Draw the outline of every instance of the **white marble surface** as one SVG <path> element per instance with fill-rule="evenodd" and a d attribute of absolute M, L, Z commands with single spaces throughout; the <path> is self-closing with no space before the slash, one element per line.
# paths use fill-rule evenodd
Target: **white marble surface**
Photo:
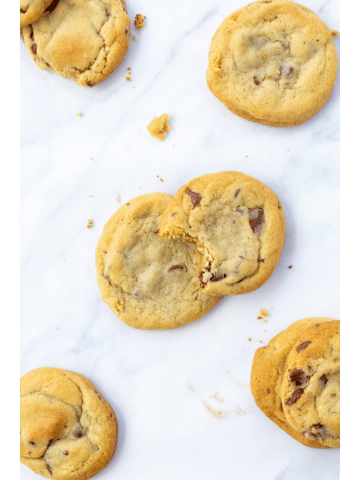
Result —
<path fill-rule="evenodd" d="M 337 480 L 339 451 L 308 449 L 295 441 L 264 416 L 256 406 L 248 387 L 254 351 L 294 321 L 309 316 L 339 317 L 339 82 L 326 106 L 304 125 L 292 128 L 273 128 L 245 121 L 232 114 L 210 93 L 204 80 L 211 37 L 224 17 L 248 2 L 240 0 L 155 1 L 133 0 L 127 4 L 132 22 L 137 12 L 146 15 L 146 27 L 138 32 L 123 63 L 109 79 L 93 89 L 82 88 L 56 75 L 37 68 L 21 45 L 21 157 L 21 245 L 22 374 L 43 365 L 75 370 L 89 378 L 112 404 L 120 424 L 119 446 L 113 461 L 96 479 L 153 480 L 183 479 L 270 480 Z M 259 179 L 275 191 L 283 203 L 287 224 L 287 236 L 281 259 L 272 278 L 260 289 L 247 295 L 227 297 L 202 319 L 174 331 L 138 331 L 123 324 L 99 298 L 93 254 L 104 224 L 121 203 L 141 194 L 158 191 L 174 193 L 183 183 L 199 175 L 229 169 L 242 171 Z M 338 0 L 306 0 L 305 5 L 315 11 L 331 28 L 340 30 Z M 163 143 L 150 137 L 145 128 L 150 119 L 168 111 L 173 129 Z M 40 478 L 22 464 L 20 473 L 23 480 Z M 271 313 L 266 324 L 256 318 L 261 307 Z M 131 82 L 125 80 L 127 67 L 131 67 Z M 93 228 L 86 228 L 88 219 L 93 219 Z M 219 418 L 209 412 L 223 412 Z"/>

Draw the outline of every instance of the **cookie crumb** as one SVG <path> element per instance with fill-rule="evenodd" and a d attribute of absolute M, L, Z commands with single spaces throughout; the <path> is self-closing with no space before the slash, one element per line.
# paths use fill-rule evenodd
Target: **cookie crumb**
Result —
<path fill-rule="evenodd" d="M 165 182 L 164 181 L 161 177 L 160 180 L 161 182 Z"/>
<path fill-rule="evenodd" d="M 94 220 L 90 219 L 89 218 L 87 228 L 91 228 L 93 225 L 93 221 Z"/>
<path fill-rule="evenodd" d="M 131 81 L 131 78 L 130 77 L 126 77 L 126 81 Z"/>
<path fill-rule="evenodd" d="M 195 391 L 192 385 L 190 383 L 187 385 L 189 389 L 190 390 L 193 392 L 195 392 Z"/>
<path fill-rule="evenodd" d="M 249 341 L 253 340 L 249 337 L 248 340 Z"/>
<path fill-rule="evenodd" d="M 89 198 L 92 198 L 93 196 L 94 195 L 89 195 Z"/>
<path fill-rule="evenodd" d="M 261 316 L 257 316 L 257 320 L 258 318 L 259 320 L 264 318 Z"/>
<path fill-rule="evenodd" d="M 336 36 L 340 34 L 341 33 L 337 30 L 335 29 L 331 31 L 331 35 L 334 36 Z"/>
<path fill-rule="evenodd" d="M 269 315 L 264 309 L 260 309 L 260 314 L 264 317 L 268 317 Z"/>
<path fill-rule="evenodd" d="M 141 14 L 138 14 L 135 16 L 134 25 L 137 29 L 141 29 L 144 28 L 144 20 L 146 17 Z"/>
<path fill-rule="evenodd" d="M 117 198 L 118 203 L 121 205 L 121 195 L 118 195 Z"/>
<path fill-rule="evenodd" d="M 90 160 L 93 160 L 93 157 L 90 157 Z"/>
<path fill-rule="evenodd" d="M 134 34 L 132 37 L 133 40 L 136 40 L 137 38 Z"/>
<path fill-rule="evenodd" d="M 151 136 L 158 139 L 158 140 L 162 141 L 164 140 L 166 136 L 166 132 L 168 132 L 172 127 L 167 123 L 166 123 L 171 117 L 166 113 L 165 113 L 160 116 L 156 118 L 149 123 L 146 128 Z"/>
<path fill-rule="evenodd" d="M 248 155 L 245 155 L 245 158 L 248 158 Z"/>
<path fill-rule="evenodd" d="M 82 117 L 82 113 L 77 113 L 78 118 L 79 117 Z"/>
<path fill-rule="evenodd" d="M 292 265 L 288 266 L 289 269 L 293 268 L 292 267 Z"/>

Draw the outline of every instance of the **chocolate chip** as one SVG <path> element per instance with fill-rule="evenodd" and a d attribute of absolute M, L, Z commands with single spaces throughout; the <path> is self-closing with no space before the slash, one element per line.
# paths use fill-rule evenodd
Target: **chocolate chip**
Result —
<path fill-rule="evenodd" d="M 336 397 L 336 395 L 337 394 L 333 393 L 332 392 L 331 397 Z"/>
<path fill-rule="evenodd" d="M 184 266 L 180 265 L 174 265 L 172 266 L 168 269 L 168 273 L 169 272 L 176 269 L 184 269 Z"/>
<path fill-rule="evenodd" d="M 266 391 L 269 395 L 270 391 L 268 388 Z"/>
<path fill-rule="evenodd" d="M 311 365 L 308 365 L 307 367 L 309 372 L 311 372 L 313 369 Z"/>
<path fill-rule="evenodd" d="M 26 11 L 20 8 L 20 12 L 22 13 L 26 13 L 24 12 Z"/>
<path fill-rule="evenodd" d="M 34 55 L 36 55 L 37 51 L 37 45 L 35 42 L 31 47 L 31 49 Z"/>
<path fill-rule="evenodd" d="M 48 472 L 49 470 L 50 475 L 52 475 L 52 473 L 53 473 L 51 468 L 47 463 L 46 465 Z"/>
<path fill-rule="evenodd" d="M 324 438 L 328 438 L 330 436 L 325 426 L 319 423 L 320 424 L 313 425 L 313 429 L 314 427 L 316 429 L 318 434 L 322 436 Z"/>
<path fill-rule="evenodd" d="M 301 397 L 303 395 L 304 391 L 302 388 L 297 388 L 292 394 L 285 402 L 286 407 L 287 406 L 291 406 L 295 404 Z"/>
<path fill-rule="evenodd" d="M 104 254 L 107 254 L 107 251 L 103 251 Z"/>
<path fill-rule="evenodd" d="M 294 72 L 294 68 L 285 62 L 281 62 L 280 67 L 279 65 L 279 70 L 281 74 L 287 77 L 288 77 Z"/>
<path fill-rule="evenodd" d="M 320 386 L 324 387 L 328 381 L 328 379 L 324 373 L 319 379 L 319 382 Z"/>
<path fill-rule="evenodd" d="M 317 323 L 313 326 L 317 327 L 320 326 L 320 323 Z"/>
<path fill-rule="evenodd" d="M 202 196 L 198 193 L 193 191 L 188 188 L 186 189 L 186 193 L 190 198 L 194 208 L 198 205 L 199 205 L 202 198 Z"/>
<path fill-rule="evenodd" d="M 69 452 L 66 450 L 62 452 L 64 453 L 63 454 L 67 456 L 68 454 L 69 456 Z"/>
<path fill-rule="evenodd" d="M 46 9 L 45 11 L 47 12 L 51 12 L 54 11 L 58 4 L 60 0 L 54 0 Z"/>
<path fill-rule="evenodd" d="M 128 30 L 126 28 L 125 30 L 125 34 L 127 35 L 128 34 Z"/>
<path fill-rule="evenodd" d="M 241 189 L 238 189 L 235 193 L 234 197 L 236 198 L 241 191 Z"/>
<path fill-rule="evenodd" d="M 158 234 L 159 233 L 159 229 L 157 229 L 154 233 L 154 234 Z"/>
<path fill-rule="evenodd" d="M 312 342 L 313 341 L 306 341 L 304 342 L 299 345 L 298 345 L 297 349 L 296 349 L 298 353 L 303 350 L 307 348 Z"/>
<path fill-rule="evenodd" d="M 175 213 L 173 213 L 172 212 L 171 217 L 173 217 L 177 214 Z"/>
<path fill-rule="evenodd" d="M 256 208 L 250 208 L 248 209 L 249 221 L 250 226 L 254 233 L 259 234 L 262 229 L 264 221 L 264 213 L 263 209 L 255 207 Z"/>
<path fill-rule="evenodd" d="M 27 442 L 32 445 L 35 445 L 35 442 L 31 441 Z"/>
<path fill-rule="evenodd" d="M 308 378 L 308 377 L 302 369 L 294 369 L 289 375 L 289 380 L 294 384 L 297 386 L 303 385 L 303 384 L 307 382 Z"/>
<path fill-rule="evenodd" d="M 84 433 L 80 428 L 78 429 L 73 433 L 74 437 L 78 438 L 82 438 L 83 437 L 83 433 Z"/>
<path fill-rule="evenodd" d="M 253 80 L 256 85 L 260 85 L 261 82 L 260 81 L 258 77 L 256 75 L 255 77 L 254 75 Z"/>
<path fill-rule="evenodd" d="M 292 265 L 288 266 L 289 269 L 293 268 L 292 267 Z"/>
<path fill-rule="evenodd" d="M 226 274 L 222 274 L 224 275 L 215 275 L 212 277 L 210 279 L 211 282 L 216 282 L 221 280 L 225 278 L 226 278 Z"/>
<path fill-rule="evenodd" d="M 236 211 L 237 212 L 242 215 L 243 215 L 244 212 L 243 209 L 242 210 L 239 206 L 238 208 L 237 206 Z"/>
<path fill-rule="evenodd" d="M 261 263 L 265 263 L 265 260 L 263 259 L 259 259 L 258 262 Z"/>
<path fill-rule="evenodd" d="M 110 417 L 112 417 L 112 413 L 110 413 Z"/>
<path fill-rule="evenodd" d="M 88 81 L 87 84 L 90 88 L 91 87 L 95 86 L 95 83 L 91 81 Z"/>

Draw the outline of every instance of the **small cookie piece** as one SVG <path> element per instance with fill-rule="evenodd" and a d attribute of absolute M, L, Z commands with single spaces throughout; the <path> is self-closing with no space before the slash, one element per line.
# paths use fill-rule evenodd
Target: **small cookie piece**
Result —
<path fill-rule="evenodd" d="M 145 17 L 141 14 L 138 14 L 135 16 L 134 25 L 137 29 L 141 29 L 144 28 L 145 24 L 144 26 Z"/>
<path fill-rule="evenodd" d="M 203 258 L 201 271 L 199 275 L 199 284 L 202 291 L 207 294 L 238 294 L 250 292 L 258 288 L 271 276 L 279 259 L 285 237 L 285 222 L 283 210 L 277 197 L 267 186 L 255 179 L 240 172 L 230 171 L 204 175 L 189 182 L 179 189 L 163 213 L 160 224 L 160 237 L 180 238 L 196 246 Z"/>
<path fill-rule="evenodd" d="M 92 477 L 105 468 L 112 458 L 116 450 L 118 425 L 114 412 L 108 402 L 98 390 L 92 385 L 90 381 L 78 373 L 55 368 L 44 367 L 33 370 L 22 377 L 20 383 L 20 461 L 36 473 L 48 478 L 56 480 L 85 480 Z"/>
<path fill-rule="evenodd" d="M 232 112 L 245 119 L 271 126 L 295 126 L 304 123 L 323 107 L 331 95 L 337 74 L 337 51 L 329 29 L 309 8 L 287 0 L 259 0 L 234 12 L 223 21 L 213 37 L 210 48 L 207 75 L 208 88 Z"/>
<path fill-rule="evenodd" d="M 322 317 L 324 318 L 308 318 L 297 321 L 293 323 L 286 329 L 272 339 L 267 346 L 257 349 L 254 356 L 251 373 L 251 380 L 250 385 L 252 394 L 257 405 L 266 416 L 296 440 L 307 446 L 315 448 L 330 448 L 316 438 L 309 435 L 305 436 L 299 431 L 291 426 L 286 416 L 284 411 L 287 407 L 282 403 L 281 393 L 283 378 L 284 367 L 288 356 L 294 347 L 304 349 L 309 345 L 309 338 L 299 343 L 298 339 L 311 329 L 316 329 L 321 326 L 331 324 L 337 322 L 330 318 Z M 295 388 L 302 388 L 295 384 L 302 381 L 304 375 L 300 372 L 295 372 L 292 377 Z M 287 382 L 286 377 L 284 382 Z M 307 364 L 306 371 L 308 371 Z"/>
<path fill-rule="evenodd" d="M 54 0 L 20 0 L 20 27 L 23 27 L 39 20 L 46 9 Z"/>
<path fill-rule="evenodd" d="M 171 126 L 167 123 L 170 119 L 171 117 L 166 113 L 165 113 L 160 116 L 152 120 L 146 127 L 148 131 L 151 136 L 158 139 L 162 141 L 164 140 L 166 136 L 166 132 L 170 131 L 171 130 Z"/>
<path fill-rule="evenodd" d="M 286 419 L 290 426 L 310 440 L 314 440 L 328 447 L 336 448 L 340 447 L 340 328 L 339 321 L 332 321 L 313 326 L 306 330 L 296 341 L 288 355 L 284 366 L 281 389 L 281 399 Z"/>
<path fill-rule="evenodd" d="M 26 46 L 32 58 L 39 68 L 57 73 L 66 78 L 70 78 L 79 85 L 91 87 L 101 82 L 114 71 L 126 55 L 130 41 L 130 20 L 126 12 L 126 6 L 124 0 L 66 0 L 60 0 L 54 7 L 50 6 L 38 21 L 27 26 L 22 29 L 22 35 Z"/>
<path fill-rule="evenodd" d="M 96 249 L 96 260 L 97 278 L 102 298 L 122 321 L 132 327 L 140 329 L 172 329 L 194 321 L 209 311 L 218 302 L 218 297 L 206 295 L 199 291 L 197 277 L 200 270 L 200 258 L 194 246 L 180 240 L 160 239 L 158 234 L 161 214 L 172 199 L 171 195 L 163 193 L 154 193 L 140 196 L 123 205 L 106 223 Z"/>

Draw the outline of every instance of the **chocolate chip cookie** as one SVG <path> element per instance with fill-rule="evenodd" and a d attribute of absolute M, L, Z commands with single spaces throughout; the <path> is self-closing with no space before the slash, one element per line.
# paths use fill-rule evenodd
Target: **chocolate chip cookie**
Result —
<path fill-rule="evenodd" d="M 126 12 L 125 0 L 60 0 L 54 2 L 38 21 L 30 24 L 22 29 L 22 35 L 26 46 L 32 58 L 41 69 L 55 72 L 64 77 L 69 78 L 79 85 L 93 87 L 109 76 L 116 68 L 124 58 L 129 46 L 130 26 L 130 20 Z"/>
<path fill-rule="evenodd" d="M 46 9 L 54 0 L 20 0 L 20 27 L 28 25 L 39 20 L 42 15 Z"/>
<path fill-rule="evenodd" d="M 77 373 L 56 368 L 37 368 L 21 377 L 20 387 L 20 461 L 36 473 L 48 478 L 56 480 L 86 480 L 100 472 L 111 460 L 115 452 L 117 441 L 117 421 L 114 413 L 110 405 L 100 392 L 94 387 L 88 379 Z"/>
<path fill-rule="evenodd" d="M 162 238 L 182 239 L 197 248 L 202 257 L 201 269 L 198 275 L 199 288 L 203 293 L 230 295 L 250 292 L 260 287 L 272 274 L 279 259 L 285 237 L 285 224 L 284 213 L 279 199 L 269 188 L 259 181 L 240 172 L 229 171 L 205 175 L 189 182 L 178 190 L 173 199 L 166 208 L 161 218 L 159 234 Z"/>
<path fill-rule="evenodd" d="M 265 415 L 296 440 L 307 446 L 315 448 L 325 448 L 338 447 L 340 442 L 339 425 L 339 403 L 340 399 L 339 384 L 339 322 L 330 318 L 307 318 L 293 323 L 285 330 L 272 339 L 267 346 L 257 350 L 254 357 L 251 375 L 251 390 L 257 405 Z"/>
<path fill-rule="evenodd" d="M 199 291 L 197 278 L 201 267 L 201 258 L 194 247 L 179 239 L 160 239 L 159 234 L 160 217 L 173 196 L 163 193 L 154 193 L 140 196 L 126 203 L 112 216 L 105 226 L 96 249 L 96 265 L 98 282 L 102 298 L 122 321 L 135 328 L 144 329 L 172 329 L 194 321 L 210 310 L 218 302 L 218 297 L 209 296 Z"/>
<path fill-rule="evenodd" d="M 259 0 L 234 12 L 223 21 L 213 37 L 210 48 L 207 75 L 207 82 L 210 90 L 227 108 L 237 115 L 248 120 L 272 126 L 295 126 L 304 123 L 323 107 L 331 95 L 337 74 L 337 54 L 330 30 L 311 10 L 299 4 L 286 0 Z"/>
<path fill-rule="evenodd" d="M 316 441 L 328 447 L 340 447 L 340 328 L 338 320 L 311 327 L 302 333 L 296 341 L 288 355 L 284 366 L 281 390 L 281 399 L 286 419 L 290 426 L 310 440 Z"/>

